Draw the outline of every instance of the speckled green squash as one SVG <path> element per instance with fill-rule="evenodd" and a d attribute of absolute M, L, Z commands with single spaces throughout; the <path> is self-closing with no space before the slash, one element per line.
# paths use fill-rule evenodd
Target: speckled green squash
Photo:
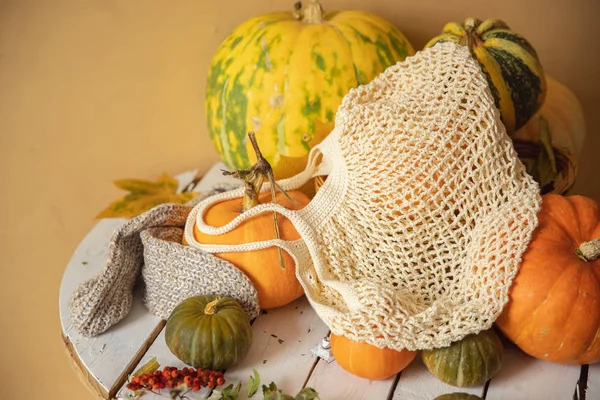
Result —
<path fill-rule="evenodd" d="M 421 354 L 423 362 L 434 376 L 443 382 L 458 387 L 467 387 L 479 385 L 491 378 L 502 367 L 503 353 L 503 347 L 500 339 L 494 330 L 490 329 L 479 333 L 466 336 L 463 340 L 453 343 L 448 347 L 431 350 L 423 350 Z"/>
<path fill-rule="evenodd" d="M 173 354 L 183 362 L 196 368 L 204 368 L 218 370 L 222 370 L 234 365 L 246 355 L 252 342 L 252 330 L 247 316 L 237 301 L 231 298 L 208 295 L 193 297 L 185 300 L 173 310 L 167 321 L 165 331 L 165 340 L 168 347 Z"/>
<path fill-rule="evenodd" d="M 433 400 L 482 400 L 482 398 L 478 396 L 466 393 L 461 392 L 457 392 L 455 393 L 451 393 L 438 396 Z"/>
<path fill-rule="evenodd" d="M 342 11 L 325 14 L 317 1 L 307 0 L 299 11 L 272 13 L 255 17 L 240 25 L 221 44 L 211 63 L 206 88 L 205 110 L 210 137 L 220 157 L 229 168 L 249 168 L 256 160 L 250 143 L 246 138 L 247 132 L 254 131 L 263 155 L 272 165 L 277 179 L 288 177 L 304 169 L 309 150 L 327 136 L 333 128 L 337 108 L 350 89 L 369 82 L 388 67 L 415 53 L 412 46 L 400 31 L 387 21 L 372 14 L 360 11 Z"/>
<path fill-rule="evenodd" d="M 526 39 L 516 33 L 512 32 L 506 23 L 498 19 L 489 19 L 483 22 L 468 17 L 463 25 L 453 22 L 446 24 L 443 29 L 442 34 L 428 42 L 425 47 L 430 47 L 440 42 L 454 42 L 468 46 L 473 56 L 477 59 L 488 82 L 497 107 L 500 112 L 502 120 L 509 134 L 515 132 L 527 122 L 543 104 L 546 93 L 546 84 L 544 72 L 534 49 Z"/>

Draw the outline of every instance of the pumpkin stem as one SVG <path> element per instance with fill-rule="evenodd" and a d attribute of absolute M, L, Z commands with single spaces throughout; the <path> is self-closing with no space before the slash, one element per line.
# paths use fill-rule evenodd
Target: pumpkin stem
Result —
<path fill-rule="evenodd" d="M 221 299 L 221 297 L 217 297 L 216 299 L 210 302 L 205 306 L 204 313 L 207 315 L 214 315 L 217 311 L 217 305 L 218 303 Z"/>
<path fill-rule="evenodd" d="M 256 154 L 257 162 L 249 169 L 237 169 L 231 172 L 227 171 L 223 171 L 223 175 L 227 175 L 242 180 L 245 187 L 245 191 L 242 203 L 242 211 L 246 211 L 259 204 L 259 195 L 265 179 L 268 179 L 269 174 L 273 174 L 271 165 L 268 162 L 263 156 L 258 146 L 254 132 L 249 132 L 248 136 Z"/>
<path fill-rule="evenodd" d="M 257 162 L 249 169 L 245 170 L 241 169 L 235 170 L 233 172 L 223 171 L 223 174 L 231 176 L 235 178 L 243 180 L 245 187 L 245 191 L 242 203 L 242 213 L 259 204 L 259 195 L 265 179 L 268 179 L 270 183 L 270 189 L 273 203 L 277 205 L 276 196 L 276 190 L 280 190 L 285 196 L 295 204 L 298 203 L 293 199 L 275 182 L 273 170 L 269 162 L 263 156 L 258 145 L 254 132 L 249 132 L 248 137 L 256 154 Z M 273 212 L 274 227 L 277 239 L 281 239 L 280 235 L 277 212 Z M 278 246 L 279 260 L 281 268 L 285 269 L 283 254 L 282 249 Z"/>
<path fill-rule="evenodd" d="M 576 250 L 576 254 L 585 262 L 594 261 L 600 258 L 600 237 L 591 241 L 584 242 L 580 244 L 579 248 Z"/>
<path fill-rule="evenodd" d="M 470 49 L 471 51 L 477 42 L 477 37 L 476 28 L 480 25 L 481 21 L 477 19 L 472 17 L 468 17 L 464 22 L 464 26 L 466 33 L 461 39 L 460 44 L 466 46 Z"/>
<path fill-rule="evenodd" d="M 308 4 L 305 6 L 300 2 L 295 3 L 295 9 L 294 14 L 295 18 L 303 22 L 311 24 L 321 23 L 324 18 L 324 11 L 318 0 L 309 0 Z"/>

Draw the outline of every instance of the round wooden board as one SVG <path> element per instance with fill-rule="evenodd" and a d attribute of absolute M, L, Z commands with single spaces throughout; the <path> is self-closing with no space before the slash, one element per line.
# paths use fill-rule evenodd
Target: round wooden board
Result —
<path fill-rule="evenodd" d="M 76 353 L 73 345 L 69 339 L 63 335 L 62 336 L 65 351 L 71 362 L 70 364 L 75 374 L 82 383 L 91 394 L 98 399 L 104 400 L 110 398 L 106 391 L 82 364 Z"/>
<path fill-rule="evenodd" d="M 586 390 L 575 390 L 580 377 L 587 379 L 588 399 L 600 397 L 600 367 L 593 366 L 583 369 L 578 366 L 553 364 L 531 358 L 509 343 L 505 352 L 504 368 L 485 386 L 458 389 L 444 384 L 433 377 L 418 358 L 399 375 L 383 381 L 371 381 L 353 376 L 341 369 L 335 361 L 330 363 L 318 358 L 311 352 L 329 331 L 311 307 L 305 297 L 288 305 L 263 313 L 253 323 L 253 343 L 249 353 L 242 362 L 226 372 L 225 377 L 228 383 L 246 382 L 255 367 L 260 373 L 262 383 L 276 382 L 284 392 L 293 395 L 305 385 L 315 388 L 323 400 L 406 400 L 431 399 L 441 394 L 462 391 L 483 396 L 488 400 L 510 399 L 514 400 L 575 398 L 582 400 Z M 141 292 L 135 293 L 131 310 L 124 319 L 96 337 L 85 337 L 77 333 L 70 322 L 68 303 L 72 294 L 79 284 L 100 274 L 103 270 L 112 233 L 126 221 L 122 219 L 103 219 L 91 230 L 78 247 L 66 268 L 60 291 L 60 312 L 65 350 L 79 379 L 98 399 L 127 399 L 130 393 L 122 387 L 130 374 L 153 357 L 163 366 L 184 367 L 183 363 L 175 358 L 168 349 L 164 340 L 164 321 L 151 315 L 143 304 Z M 219 170 L 226 167 L 222 164 L 216 164 L 194 190 L 209 190 L 214 184 L 225 182 Z M 196 175 L 194 171 L 178 176 L 182 187 L 186 187 Z M 186 395 L 191 399 L 204 399 L 210 394 L 208 389 Z M 150 393 L 144 395 L 143 400 L 157 400 L 164 398 Z M 245 400 L 246 386 L 244 385 L 238 400 Z"/>

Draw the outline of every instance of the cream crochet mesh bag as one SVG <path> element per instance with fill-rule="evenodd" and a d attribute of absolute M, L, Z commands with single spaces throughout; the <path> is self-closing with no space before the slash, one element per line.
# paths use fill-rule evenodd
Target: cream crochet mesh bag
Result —
<path fill-rule="evenodd" d="M 243 195 L 243 188 L 218 195 L 199 203 L 188 216 L 184 235 L 190 245 L 210 252 L 245 251 L 279 245 L 296 260 L 297 275 L 312 306 L 334 333 L 381 347 L 416 350 L 447 346 L 452 342 L 490 327 L 507 301 L 507 293 L 537 221 L 541 200 L 538 186 L 525 171 L 500 120 L 484 76 L 466 48 L 452 43 L 441 43 L 389 68 L 371 83 L 352 90 L 345 98 L 337 113 L 335 128 L 326 140 L 312 150 L 306 170 L 298 175 L 278 183 L 286 190 L 297 188 L 314 176 L 327 175 L 327 179 L 310 204 L 300 211 L 291 211 L 273 204 L 262 204 L 245 212 L 226 226 L 214 227 L 205 224 L 202 217 L 206 209 L 216 202 Z M 277 240 L 239 245 L 202 245 L 194 240 L 193 225 L 207 233 L 216 235 L 228 231 L 257 214 L 276 211 L 293 222 L 302 239 L 291 242 Z"/>

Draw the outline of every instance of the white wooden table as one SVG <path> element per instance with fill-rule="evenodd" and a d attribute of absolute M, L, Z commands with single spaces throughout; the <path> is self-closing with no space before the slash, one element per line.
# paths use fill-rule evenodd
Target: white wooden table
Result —
<path fill-rule="evenodd" d="M 241 363 L 225 373 L 227 384 L 247 381 L 254 367 L 260 372 L 262 384 L 273 381 L 285 392 L 293 395 L 304 386 L 314 387 L 323 400 L 430 400 L 443 393 L 466 392 L 478 395 L 488 400 L 586 400 L 600 400 L 600 364 L 579 366 L 553 364 L 529 357 L 511 344 L 506 344 L 504 365 L 501 371 L 484 385 L 472 388 L 456 388 L 443 384 L 431 375 L 417 357 L 411 365 L 395 377 L 382 381 L 372 381 L 356 377 L 344 371 L 334 362 L 328 363 L 312 354 L 311 350 L 328 334 L 328 328 L 313 311 L 306 299 L 302 297 L 289 305 L 260 315 L 252 324 L 254 338 L 250 352 Z M 67 304 L 74 290 L 82 282 L 101 273 L 106 260 L 109 240 L 115 229 L 124 223 L 125 219 L 102 219 L 88 234 L 81 243 L 67 266 L 60 289 L 60 313 L 63 339 L 77 372 L 88 387 L 102 399 L 127 398 L 128 391 L 125 387 L 127 376 L 154 356 L 161 366 L 184 366 L 166 347 L 163 328 L 165 322 L 149 314 L 142 301 L 142 293 L 136 293 L 131 311 L 127 317 L 104 333 L 94 338 L 87 338 L 76 333 L 70 321 Z M 230 181 L 219 172 L 224 165 L 216 164 L 193 190 L 202 192 L 216 183 Z M 194 171 L 179 175 L 180 189 L 187 187 L 195 175 Z M 187 395 L 191 398 L 204 400 L 210 392 L 207 388 Z M 143 398 L 147 400 L 160 398 L 147 393 Z M 262 398 L 260 389 L 254 399 Z M 240 400 L 246 391 L 244 386 Z"/>

